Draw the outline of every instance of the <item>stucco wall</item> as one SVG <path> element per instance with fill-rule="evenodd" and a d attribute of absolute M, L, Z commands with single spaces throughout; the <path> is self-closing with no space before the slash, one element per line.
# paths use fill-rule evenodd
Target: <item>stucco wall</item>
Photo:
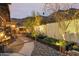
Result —
<path fill-rule="evenodd" d="M 39 27 L 43 27 L 43 32 L 49 36 L 50 37 L 57 38 L 58 39 L 62 39 L 62 37 L 61 32 L 60 32 L 58 23 L 48 23 L 50 24 L 42 25 Z M 73 20 L 71 21 L 70 22 L 70 23 L 66 31 L 67 33 L 65 35 L 66 40 L 70 41 L 74 41 L 78 42 L 79 40 L 79 38 L 77 34 L 76 36 L 76 34 L 73 33 L 76 31 L 76 28 L 78 29 L 77 32 L 78 35 L 78 31 L 79 33 L 79 20 L 76 20 L 77 24 L 77 27 L 75 25 L 74 20 Z M 67 24 L 69 21 L 65 21 Z"/>

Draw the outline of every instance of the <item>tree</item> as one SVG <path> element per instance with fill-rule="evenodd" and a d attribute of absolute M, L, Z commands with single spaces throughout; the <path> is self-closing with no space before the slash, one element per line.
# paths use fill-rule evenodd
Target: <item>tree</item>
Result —
<path fill-rule="evenodd" d="M 44 5 L 45 9 L 44 7 L 45 12 L 51 12 L 51 10 L 54 14 L 54 17 L 57 19 L 55 19 L 58 23 L 59 29 L 62 36 L 65 41 L 67 39 L 64 37 L 67 29 L 69 25 L 71 22 L 72 21 L 65 22 L 66 18 L 67 19 L 65 15 L 66 15 L 66 14 L 62 12 L 58 12 L 61 10 L 65 9 L 65 10 L 70 8 L 73 4 L 61 3 L 50 3 L 52 4 L 49 3 Z M 68 13 L 67 11 L 66 13 Z M 62 8 L 62 6 L 63 6 L 63 7 Z M 71 17 L 70 18 L 71 20 Z"/>
<path fill-rule="evenodd" d="M 41 24 L 41 20 L 42 18 L 37 11 L 37 15 L 35 17 L 35 21 L 34 22 L 35 26 L 39 26 Z"/>
<path fill-rule="evenodd" d="M 78 18 L 79 12 L 78 11 L 73 9 L 73 4 L 74 6 L 73 2 L 72 4 L 63 3 L 65 4 L 61 3 L 56 3 L 54 4 L 45 4 L 45 10 L 44 8 L 45 12 L 47 12 L 52 11 L 54 15 L 53 16 L 58 23 L 59 29 L 61 31 L 59 31 L 61 34 L 64 40 L 66 40 L 65 35 L 69 26 L 72 21 L 73 20 L 74 20 L 75 32 L 76 34 L 78 32 L 78 25 L 79 27 L 78 22 L 76 19 Z M 67 20 L 69 21 L 64 21 Z M 63 9 L 62 7 L 63 5 Z M 70 10 L 70 8 L 71 8 L 71 9 Z M 78 35 L 76 35 L 76 36 L 77 36 Z"/>
<path fill-rule="evenodd" d="M 57 19 L 55 19 L 58 23 L 59 31 L 62 36 L 64 40 L 66 40 L 65 35 L 68 27 L 71 22 L 71 20 L 70 20 L 66 22 L 67 18 L 66 18 L 64 13 L 58 12 L 53 16 Z"/>
<path fill-rule="evenodd" d="M 38 12 L 37 13 L 35 16 L 34 23 L 34 31 L 33 32 L 34 36 L 37 36 L 39 34 L 38 29 L 41 23 L 41 20 L 42 18 Z"/>
<path fill-rule="evenodd" d="M 31 30 L 32 36 L 34 36 L 34 38 L 37 34 L 36 29 L 36 27 L 40 26 L 41 22 L 41 17 L 37 11 L 37 14 L 35 14 L 34 10 L 32 13 L 32 17 L 28 18 L 30 19 L 25 19 L 27 20 L 23 23 L 26 28 Z"/>
<path fill-rule="evenodd" d="M 73 3 L 45 3 L 43 6 L 43 11 L 46 13 L 50 12 L 49 13 L 55 12 L 59 10 L 66 10 L 70 8 L 73 8 L 71 7 L 75 4 Z"/>

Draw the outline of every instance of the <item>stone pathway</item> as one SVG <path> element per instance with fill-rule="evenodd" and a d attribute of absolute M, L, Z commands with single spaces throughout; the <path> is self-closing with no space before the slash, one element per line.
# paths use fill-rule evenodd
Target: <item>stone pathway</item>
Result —
<path fill-rule="evenodd" d="M 3 55 L 16 56 L 20 56 L 18 55 L 23 56 L 30 56 L 34 48 L 34 41 L 26 37 L 19 35 L 18 36 L 18 37 L 15 42 L 14 42 L 8 46 L 7 46 L 11 51 L 12 49 L 13 53 L 7 53 L 1 55 Z"/>
<path fill-rule="evenodd" d="M 63 54 L 53 48 L 39 42 L 36 42 L 34 46 L 34 49 L 31 55 L 34 56 L 63 56 Z"/>
<path fill-rule="evenodd" d="M 29 38 L 25 37 L 21 35 L 18 35 L 18 36 L 15 42 L 14 42 L 8 46 L 7 46 L 11 51 L 12 49 L 12 53 L 8 53 L 2 54 L 0 55 L 11 56 L 62 56 L 63 54 L 51 47 L 49 47 L 49 46 L 44 44 L 37 41 L 35 42 Z"/>
<path fill-rule="evenodd" d="M 34 48 L 34 42 L 29 42 L 31 43 L 25 43 L 22 48 L 21 48 L 19 52 L 11 53 L 10 56 L 30 56 Z"/>

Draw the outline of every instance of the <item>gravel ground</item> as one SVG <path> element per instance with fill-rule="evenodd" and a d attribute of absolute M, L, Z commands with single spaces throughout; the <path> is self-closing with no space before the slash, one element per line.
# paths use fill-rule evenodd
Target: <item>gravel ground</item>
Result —
<path fill-rule="evenodd" d="M 31 55 L 34 56 L 62 56 L 63 54 L 53 48 L 39 42 L 35 42 L 34 49 Z"/>
<path fill-rule="evenodd" d="M 74 50 L 70 51 L 69 52 L 69 56 L 79 56 L 79 52 Z"/>

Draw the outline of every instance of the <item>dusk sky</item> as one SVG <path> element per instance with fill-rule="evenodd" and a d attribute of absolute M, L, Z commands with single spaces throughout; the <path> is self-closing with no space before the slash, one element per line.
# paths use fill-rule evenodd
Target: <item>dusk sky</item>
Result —
<path fill-rule="evenodd" d="M 42 4 L 40 3 L 14 3 L 10 5 L 10 10 L 11 18 L 23 18 L 29 16 L 33 15 L 32 14 L 32 11 L 36 11 L 37 13 L 37 11 L 41 13 L 42 15 Z"/>
<path fill-rule="evenodd" d="M 41 3 L 14 3 L 10 5 L 10 10 L 11 18 L 22 18 L 27 17 L 32 15 L 32 11 L 36 11 L 40 12 L 41 15 L 43 11 L 42 10 L 43 4 Z M 74 4 L 73 7 L 77 8 L 79 8 L 78 5 L 79 7 L 79 4 Z"/>

